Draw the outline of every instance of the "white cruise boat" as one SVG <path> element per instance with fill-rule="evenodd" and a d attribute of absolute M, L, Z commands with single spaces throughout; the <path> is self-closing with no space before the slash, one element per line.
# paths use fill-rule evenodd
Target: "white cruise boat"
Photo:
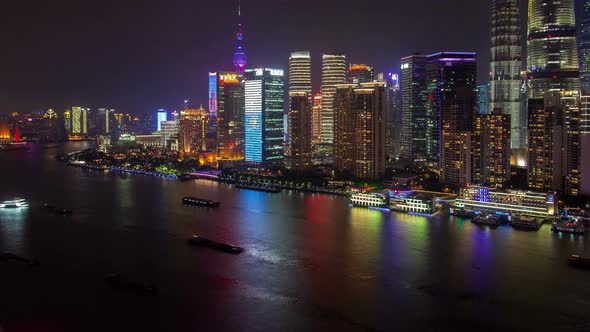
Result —
<path fill-rule="evenodd" d="M 16 199 L 0 202 L 0 208 L 17 208 L 28 207 L 28 202 L 24 199 L 18 198 L 14 198 Z"/>

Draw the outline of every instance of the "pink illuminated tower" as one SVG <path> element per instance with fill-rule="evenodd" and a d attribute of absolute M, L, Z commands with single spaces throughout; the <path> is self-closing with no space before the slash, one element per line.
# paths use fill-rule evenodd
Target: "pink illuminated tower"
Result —
<path fill-rule="evenodd" d="M 241 16 L 241 5 L 239 0 L 238 2 L 238 28 L 236 36 L 237 42 L 237 50 L 233 56 L 233 63 L 236 72 L 243 73 L 247 62 L 247 57 L 244 52 L 242 43 L 243 41 L 242 25 Z"/>

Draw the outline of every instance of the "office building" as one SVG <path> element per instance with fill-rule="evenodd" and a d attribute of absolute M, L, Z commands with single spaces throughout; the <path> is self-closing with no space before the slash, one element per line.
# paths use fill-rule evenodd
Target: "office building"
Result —
<path fill-rule="evenodd" d="M 426 115 L 426 151 L 431 167 L 440 170 L 441 181 L 446 185 L 460 187 L 472 182 L 473 169 L 472 160 L 472 135 L 476 105 L 476 89 L 477 57 L 475 53 L 465 52 L 441 52 L 428 56 L 426 68 L 427 92 Z"/>
<path fill-rule="evenodd" d="M 170 142 L 173 136 L 178 136 L 179 132 L 179 121 L 162 121 L 161 124 L 160 136 L 161 138 L 161 146 L 165 148 L 170 148 Z"/>
<path fill-rule="evenodd" d="M 583 4 L 582 19 L 580 23 L 580 28 L 578 34 L 578 42 L 580 62 L 580 83 L 583 94 L 590 94 L 590 0 L 583 0 Z"/>
<path fill-rule="evenodd" d="M 490 101 L 489 103 L 490 95 L 490 88 L 491 84 L 487 82 L 487 84 L 478 85 L 477 88 L 477 113 L 480 114 L 486 114 L 490 113 Z"/>
<path fill-rule="evenodd" d="M 70 109 L 66 109 L 64 112 L 64 126 L 67 134 L 72 134 L 72 118 L 71 111 Z"/>
<path fill-rule="evenodd" d="M 322 97 L 321 93 L 313 95 L 312 118 L 312 144 L 315 145 L 321 143 L 321 117 Z"/>
<path fill-rule="evenodd" d="M 386 159 L 388 163 L 392 163 L 399 158 L 401 151 L 402 114 L 401 105 L 401 99 L 402 99 L 399 75 L 392 73 L 388 73 L 386 77 L 382 74 L 378 81 L 385 81 L 386 85 L 386 98 L 387 102 L 386 109 Z"/>
<path fill-rule="evenodd" d="M 210 119 L 216 119 L 218 114 L 218 108 L 217 94 L 218 72 L 209 72 L 208 81 L 208 108 Z"/>
<path fill-rule="evenodd" d="M 590 95 L 581 95 L 581 109 L 580 132 L 580 151 L 581 149 L 580 158 L 580 178 L 581 182 L 580 187 L 580 193 L 584 195 L 590 195 L 590 167 L 587 166 L 590 165 Z"/>
<path fill-rule="evenodd" d="M 334 143 L 334 99 L 337 85 L 346 83 L 346 58 L 344 54 L 322 54 L 322 81 L 321 85 L 322 101 L 321 132 L 321 143 L 331 145 Z M 327 152 L 330 156 L 333 153 Z"/>
<path fill-rule="evenodd" d="M 218 160 L 244 160 L 244 91 L 243 74 L 239 72 L 220 72 L 216 74 L 216 97 L 217 104 L 215 108 L 218 110 L 217 145 L 217 156 Z"/>
<path fill-rule="evenodd" d="M 208 112 L 201 108 L 199 109 L 186 109 L 180 112 L 179 129 L 179 150 L 183 156 L 195 156 L 198 152 L 206 150 L 205 139 L 208 130 L 209 120 Z"/>
<path fill-rule="evenodd" d="M 489 112 L 499 109 L 502 113 L 510 115 L 511 123 L 511 148 L 515 150 L 526 148 L 526 114 L 521 106 L 521 87 L 523 83 L 521 72 L 522 60 L 521 26 L 519 0 L 492 0 L 492 39 L 490 73 L 490 101 Z"/>
<path fill-rule="evenodd" d="M 386 90 L 385 83 L 382 82 L 336 85 L 335 106 L 335 135 L 336 139 L 334 143 L 334 168 L 342 174 L 347 174 L 359 179 L 379 179 L 383 177 L 385 169 L 385 124 Z"/>
<path fill-rule="evenodd" d="M 303 171 L 307 169 L 311 166 L 311 156 L 312 152 L 311 137 L 312 124 L 310 100 L 308 93 L 303 91 L 289 91 L 289 98 L 290 108 L 289 115 L 290 159 L 290 168 L 297 171 Z"/>
<path fill-rule="evenodd" d="M 271 166 L 282 166 L 284 157 L 284 129 L 283 125 L 284 101 L 284 74 L 282 69 L 259 68 L 257 69 L 246 69 L 245 74 L 245 161 L 253 163 Z"/>
<path fill-rule="evenodd" d="M 498 108 L 489 114 L 479 114 L 475 116 L 475 122 L 473 132 L 473 148 L 474 182 L 484 185 L 496 188 L 505 188 L 509 182 L 510 176 L 510 147 L 511 123 L 509 114 L 503 114 Z"/>
<path fill-rule="evenodd" d="M 294 92 L 305 92 L 309 100 L 306 106 L 310 107 L 309 113 L 311 113 L 312 97 L 311 65 L 311 57 L 309 51 L 292 52 L 289 58 L 289 93 Z M 284 122 L 285 126 L 285 134 L 286 138 L 285 141 L 287 142 L 292 138 L 290 135 L 290 126 L 291 98 L 289 98 L 288 111 Z M 286 145 L 286 155 L 290 156 L 291 152 L 290 145 Z"/>
<path fill-rule="evenodd" d="M 347 77 L 347 83 L 352 84 L 369 83 L 374 81 L 374 71 L 373 67 L 368 66 L 364 64 L 350 64 L 346 75 Z"/>
<path fill-rule="evenodd" d="M 72 134 L 88 134 L 88 115 L 89 109 L 77 106 L 74 107 L 73 106 L 71 111 L 72 125 Z"/>
<path fill-rule="evenodd" d="M 541 191 L 559 191 L 574 196 L 579 194 L 580 186 L 580 160 L 581 156 L 580 143 L 580 96 L 574 93 L 547 92 L 543 99 L 529 99 L 528 146 L 528 183 L 530 188 Z"/>
<path fill-rule="evenodd" d="M 427 150 L 426 129 L 427 131 L 426 104 L 426 68 L 427 58 L 425 55 L 415 54 L 401 59 L 401 86 L 402 104 L 401 139 L 401 144 L 400 157 L 405 160 L 415 163 L 425 163 L 428 157 Z"/>
<path fill-rule="evenodd" d="M 161 131 L 161 122 L 166 121 L 168 121 L 168 115 L 167 111 L 163 109 L 159 109 L 156 114 L 156 121 L 157 123 L 156 127 L 157 131 Z"/>
<path fill-rule="evenodd" d="M 539 99 L 544 97 L 544 92 L 563 91 L 578 91 L 580 87 L 578 55 L 576 41 L 576 30 L 573 0 L 529 0 L 528 13 L 527 71 L 530 89 L 529 98 Z"/>

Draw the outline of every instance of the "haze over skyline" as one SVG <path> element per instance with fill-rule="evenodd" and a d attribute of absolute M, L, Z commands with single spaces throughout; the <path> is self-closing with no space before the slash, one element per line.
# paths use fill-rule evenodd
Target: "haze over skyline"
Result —
<path fill-rule="evenodd" d="M 119 3 L 109 0 L 94 4 L 64 0 L 37 4 L 33 7 L 12 2 L 0 16 L 2 47 L 0 54 L 0 69 L 4 76 L 0 83 L 0 112 L 27 112 L 52 107 L 60 111 L 68 106 L 115 107 L 125 112 L 149 112 L 161 108 L 176 109 L 184 99 L 189 99 L 194 106 L 207 105 L 207 72 L 217 70 L 232 70 L 231 58 L 235 49 L 236 11 L 237 1 L 229 0 L 199 2 L 183 1 Z M 398 71 L 400 58 L 417 51 L 428 53 L 444 50 L 478 52 L 478 81 L 487 82 L 489 69 L 489 27 L 490 5 L 484 1 L 456 0 L 445 2 L 430 0 L 416 2 L 373 0 L 361 7 L 350 1 L 281 1 L 243 0 L 242 5 L 246 51 L 250 68 L 262 66 L 286 69 L 290 51 L 310 50 L 313 58 L 314 90 L 319 89 L 321 53 L 326 52 L 345 52 L 348 62 L 365 63 L 375 67 L 376 72 Z"/>

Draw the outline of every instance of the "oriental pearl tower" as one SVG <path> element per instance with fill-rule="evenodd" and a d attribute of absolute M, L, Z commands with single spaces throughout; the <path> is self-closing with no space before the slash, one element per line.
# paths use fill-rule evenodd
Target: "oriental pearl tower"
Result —
<path fill-rule="evenodd" d="M 244 52 L 242 44 L 243 38 L 242 28 L 241 15 L 241 5 L 239 0 L 238 3 L 238 27 L 236 36 L 237 42 L 237 49 L 233 56 L 233 63 L 236 72 L 244 73 L 245 68 L 247 61 L 247 57 Z"/>

